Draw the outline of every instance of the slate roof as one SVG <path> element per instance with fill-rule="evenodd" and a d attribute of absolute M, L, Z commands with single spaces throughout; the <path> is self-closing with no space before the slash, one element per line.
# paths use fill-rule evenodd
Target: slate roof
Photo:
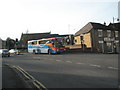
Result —
<path fill-rule="evenodd" d="M 113 23 L 115 24 L 111 23 L 108 25 L 108 26 L 114 29 L 119 30 L 120 30 L 120 22 L 118 23 Z"/>
<path fill-rule="evenodd" d="M 26 40 L 39 39 L 45 36 L 51 34 L 49 32 L 47 33 L 34 33 L 22 34 L 21 37 L 20 41 Z"/>
<path fill-rule="evenodd" d="M 81 29 L 77 32 L 76 31 L 75 36 L 82 34 L 83 34 L 87 33 L 94 28 L 95 29 L 101 29 L 106 30 L 111 29 L 111 28 L 105 25 L 98 23 L 92 22 L 90 22 L 87 24 Z"/>

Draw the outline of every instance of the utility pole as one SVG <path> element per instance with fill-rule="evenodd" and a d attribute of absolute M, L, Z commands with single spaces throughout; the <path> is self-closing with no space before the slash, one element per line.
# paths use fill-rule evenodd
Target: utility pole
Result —
<path fill-rule="evenodd" d="M 81 46 L 83 53 L 85 49 L 84 44 L 84 35 L 82 34 L 80 36 Z"/>
<path fill-rule="evenodd" d="M 114 40 L 113 47 L 114 51 L 112 52 L 116 53 L 116 42 Z M 114 21 L 116 20 L 119 21 L 120 19 L 118 18 L 114 18 L 113 16 L 113 29 L 115 29 Z"/>
<path fill-rule="evenodd" d="M 16 38 L 15 43 L 15 49 L 17 49 L 18 45 L 18 38 Z"/>

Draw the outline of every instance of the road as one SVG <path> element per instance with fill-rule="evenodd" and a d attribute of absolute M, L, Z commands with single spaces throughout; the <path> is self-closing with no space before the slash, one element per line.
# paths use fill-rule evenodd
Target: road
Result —
<path fill-rule="evenodd" d="M 71 53 L 73 54 L 68 53 L 56 55 L 40 54 L 31 54 L 25 53 L 27 54 L 12 56 L 8 58 L 3 58 L 3 64 L 5 63 L 13 65 L 18 65 L 26 71 L 40 82 L 45 86 L 48 88 L 117 88 L 118 86 L 118 55 L 116 54 L 88 54 L 76 53 L 78 54 Z"/>

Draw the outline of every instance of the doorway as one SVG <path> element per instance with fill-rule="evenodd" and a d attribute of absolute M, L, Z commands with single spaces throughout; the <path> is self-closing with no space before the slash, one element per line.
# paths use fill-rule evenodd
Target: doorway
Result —
<path fill-rule="evenodd" d="M 106 43 L 107 49 L 107 53 L 113 53 L 113 43 L 112 42 L 108 42 Z"/>

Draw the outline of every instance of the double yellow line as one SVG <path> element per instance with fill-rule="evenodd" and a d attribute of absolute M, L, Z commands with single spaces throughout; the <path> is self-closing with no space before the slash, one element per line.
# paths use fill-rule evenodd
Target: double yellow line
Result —
<path fill-rule="evenodd" d="M 38 81 L 32 76 L 24 70 L 19 66 L 14 66 L 6 64 L 12 68 L 16 69 L 18 71 L 24 76 L 25 81 L 27 81 L 33 84 L 31 85 L 39 90 L 48 90 L 43 84 Z"/>

